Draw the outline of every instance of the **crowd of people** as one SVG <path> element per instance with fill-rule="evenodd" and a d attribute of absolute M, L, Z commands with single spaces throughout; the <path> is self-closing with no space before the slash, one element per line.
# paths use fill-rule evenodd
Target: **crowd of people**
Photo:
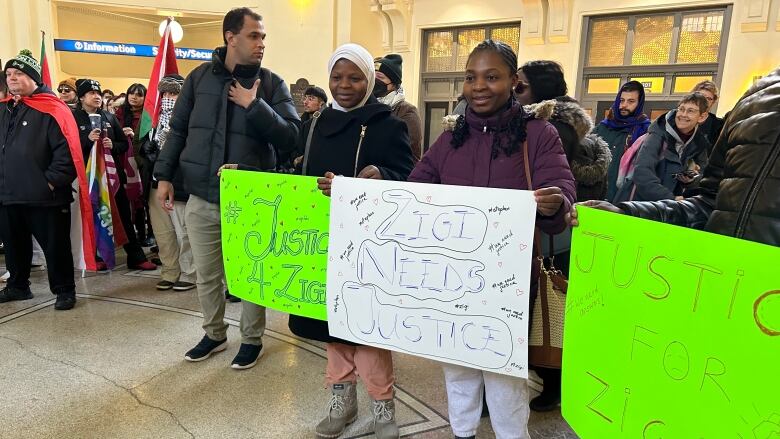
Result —
<path fill-rule="evenodd" d="M 532 190 L 537 201 L 536 224 L 543 234 L 557 237 L 542 250 L 567 274 L 571 238 L 569 226 L 578 226 L 575 203 L 730 235 L 774 245 L 780 244 L 778 113 L 780 106 L 780 70 L 768 75 L 747 92 L 724 122 L 710 111 L 720 95 L 716 84 L 705 80 L 680 99 L 677 107 L 653 120 L 644 113 L 645 93 L 643 85 L 632 80 L 621 86 L 606 117 L 598 125 L 570 95 L 560 64 L 536 59 L 519 66 L 517 54 L 505 43 L 486 39 L 472 50 L 466 64 L 461 101 L 454 114 L 444 119 L 445 131 L 427 148 L 423 147 L 420 114 L 404 97 L 401 56 L 393 54 L 375 58 L 362 46 L 348 43 L 337 48 L 327 64 L 330 99 L 323 88 L 309 87 L 303 97 L 304 113 L 298 116 L 286 81 L 262 65 L 266 34 L 263 18 L 246 7 L 229 11 L 223 20 L 223 46 L 185 78 L 172 74 L 160 80 L 161 107 L 158 126 L 146 136 L 137 135 L 147 87 L 134 83 L 119 97 L 90 78 L 68 78 L 58 85 L 59 100 L 42 82 L 39 63 L 26 53 L 6 62 L 0 92 L 0 228 L 9 274 L 0 302 L 31 299 L 29 277 L 33 264 L 46 265 L 56 310 L 71 309 L 76 302 L 70 235 L 72 184 L 98 143 L 113 156 L 120 182 L 115 198 L 126 237 L 127 267 L 149 271 L 162 265 L 157 289 L 183 291 L 195 288 L 204 315 L 202 339 L 183 356 L 188 362 L 201 362 L 227 348 L 224 271 L 220 230 L 219 171 L 228 168 L 318 176 L 318 188 L 328 196 L 335 176 L 482 187 Z M 294 335 L 327 343 L 326 383 L 330 391 L 327 413 L 315 428 L 318 437 L 338 438 L 358 416 L 357 382 L 359 377 L 369 393 L 376 437 L 383 439 L 400 436 L 395 418 L 393 357 L 389 351 L 331 337 L 326 322 L 290 315 L 289 326 Z M 474 438 L 486 403 L 497 438 L 528 438 L 529 410 L 554 410 L 561 401 L 561 370 L 537 368 L 545 390 L 529 402 L 527 380 L 461 366 L 443 365 L 450 423 L 456 438 Z M 253 368 L 262 356 L 266 309 L 244 300 L 240 320 L 241 347 L 229 366 L 238 370 Z M 536 291 L 539 269 L 534 267 L 530 291 Z M 149 260 L 143 247 L 152 247 L 157 256 Z M 32 251 L 39 243 L 45 262 Z M 140 181 L 128 178 L 127 172 L 137 172 Z"/>

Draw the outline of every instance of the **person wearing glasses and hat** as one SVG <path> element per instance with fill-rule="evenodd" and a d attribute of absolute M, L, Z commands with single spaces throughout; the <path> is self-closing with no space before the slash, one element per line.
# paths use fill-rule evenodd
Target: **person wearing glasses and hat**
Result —
<path fill-rule="evenodd" d="M 58 83 L 57 91 L 61 100 L 66 103 L 71 110 L 75 110 L 77 106 L 78 100 L 76 89 L 77 89 L 76 82 L 76 78 L 70 77 Z"/>

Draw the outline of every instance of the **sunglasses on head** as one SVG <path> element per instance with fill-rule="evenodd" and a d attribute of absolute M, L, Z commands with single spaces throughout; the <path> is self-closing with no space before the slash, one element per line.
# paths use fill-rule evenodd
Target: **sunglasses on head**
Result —
<path fill-rule="evenodd" d="M 61 93 L 68 93 L 73 91 L 74 90 L 68 87 L 60 87 L 59 89 L 58 87 L 58 92 Z"/>

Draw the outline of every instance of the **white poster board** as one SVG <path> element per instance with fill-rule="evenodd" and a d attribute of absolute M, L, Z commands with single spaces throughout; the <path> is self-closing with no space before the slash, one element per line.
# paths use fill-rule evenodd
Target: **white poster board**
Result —
<path fill-rule="evenodd" d="M 328 329 L 332 336 L 359 343 L 508 375 L 527 377 L 528 297 L 536 203 L 531 191 L 423 184 L 337 177 L 332 187 L 327 283 Z"/>

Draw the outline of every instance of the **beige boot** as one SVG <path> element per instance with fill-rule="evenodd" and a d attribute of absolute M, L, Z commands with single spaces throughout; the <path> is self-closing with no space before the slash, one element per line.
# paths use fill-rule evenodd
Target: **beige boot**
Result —
<path fill-rule="evenodd" d="M 316 426 L 316 433 L 318 437 L 329 438 L 335 438 L 341 435 L 345 430 L 347 425 L 353 422 L 357 419 L 357 404 L 356 387 L 355 383 L 347 382 L 333 384 L 331 387 L 332 393 L 328 406 L 328 415 Z"/>
<path fill-rule="evenodd" d="M 374 400 L 373 403 L 374 429 L 375 435 L 377 439 L 398 439 L 400 434 L 395 418 L 395 408 L 394 401 L 392 398 L 388 400 Z"/>

